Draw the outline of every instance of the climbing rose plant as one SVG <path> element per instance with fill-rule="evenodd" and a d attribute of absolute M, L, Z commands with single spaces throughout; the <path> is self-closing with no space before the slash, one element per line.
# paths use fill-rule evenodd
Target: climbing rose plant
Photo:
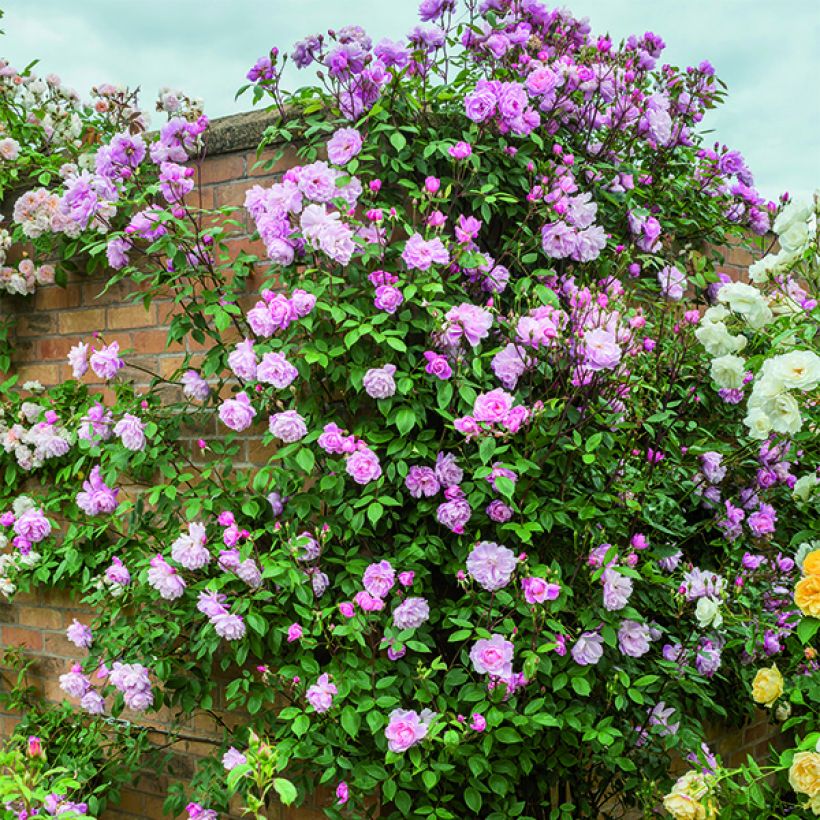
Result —
<path fill-rule="evenodd" d="M 176 373 L 134 389 L 132 352 L 98 332 L 68 354 L 75 380 L 35 393 L 4 385 L 3 591 L 71 584 L 97 612 L 93 622 L 68 627 L 79 658 L 60 678 L 65 694 L 89 715 L 149 713 L 167 705 L 185 717 L 212 714 L 218 692 L 235 714 L 222 748 L 167 805 L 194 818 L 213 818 L 235 792 L 258 818 L 277 800 L 299 803 L 321 785 L 328 817 L 549 818 L 619 816 L 632 807 L 678 817 L 770 817 L 820 809 L 815 640 L 820 614 L 816 203 L 764 201 L 739 153 L 704 141 L 699 124 L 723 93 L 709 62 L 682 70 L 660 63 L 663 41 L 652 33 L 617 44 L 566 13 L 534 2 L 423 0 L 420 25 L 403 42 L 373 41 L 356 25 L 304 39 L 287 56 L 274 49 L 247 73 L 254 100 L 270 99 L 271 122 L 260 147 L 260 166 L 284 171 L 275 183 L 250 187 L 243 208 L 204 209 L 197 189 L 209 120 L 191 105 L 152 133 L 132 126 L 15 201 L 12 240 L 35 239 L 35 256 L 110 271 L 110 283 L 133 281 L 140 301 L 172 293 L 177 306 L 168 340 L 198 344 Z M 706 745 L 706 725 L 740 722 L 757 704 L 782 723 L 787 751 L 728 770 Z M 761 257 L 742 282 L 715 273 L 719 247 L 748 241 Z M 318 84 L 287 94 L 279 80 L 287 61 L 317 70 Z M 229 237 L 248 220 L 262 244 L 263 258 L 232 247 Z"/>

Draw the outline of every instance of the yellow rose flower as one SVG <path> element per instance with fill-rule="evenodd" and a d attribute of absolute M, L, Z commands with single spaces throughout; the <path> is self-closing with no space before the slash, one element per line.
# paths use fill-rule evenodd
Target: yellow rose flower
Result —
<path fill-rule="evenodd" d="M 820 753 L 814 752 L 798 752 L 794 757 L 789 772 L 789 781 L 794 791 L 812 798 L 820 795 Z"/>
<path fill-rule="evenodd" d="M 784 688 L 784 680 L 776 665 L 774 665 L 770 668 L 762 668 L 758 670 L 752 684 L 752 696 L 754 701 L 759 704 L 771 707 L 778 698 L 783 694 Z"/>
<path fill-rule="evenodd" d="M 803 561 L 802 571 L 806 575 L 820 575 L 820 549 L 816 549 L 806 555 Z"/>
<path fill-rule="evenodd" d="M 717 804 L 709 794 L 709 786 L 704 775 L 694 770 L 690 770 L 677 780 L 669 794 L 664 797 L 663 806 L 676 820 L 707 820 L 718 817 L 718 809 Z"/>
<path fill-rule="evenodd" d="M 705 820 L 706 816 L 704 807 L 696 800 L 688 795 L 673 791 L 664 798 L 663 802 L 663 806 L 672 816 L 676 820 Z"/>
<path fill-rule="evenodd" d="M 804 577 L 798 582 L 795 588 L 794 599 L 796 604 L 805 615 L 817 618 L 820 618 L 820 574 L 816 575 L 812 574 Z"/>

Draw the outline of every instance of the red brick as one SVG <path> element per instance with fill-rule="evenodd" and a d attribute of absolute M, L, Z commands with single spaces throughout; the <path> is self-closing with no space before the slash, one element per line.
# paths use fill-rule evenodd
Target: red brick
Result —
<path fill-rule="evenodd" d="M 8 645 L 25 647 L 31 651 L 37 652 L 41 652 L 43 648 L 43 636 L 41 632 L 37 630 L 10 626 L 4 626 L 2 630 L 2 636 L 4 644 Z"/>
<path fill-rule="evenodd" d="M 45 633 L 44 638 L 44 650 L 48 656 L 59 658 L 74 659 L 79 658 L 81 651 L 67 639 L 64 632 L 60 633 L 55 632 L 53 633 Z"/>
<path fill-rule="evenodd" d="M 226 181 L 244 178 L 246 168 L 245 157 L 244 153 L 233 153 L 206 158 L 200 167 L 199 181 L 203 186 Z"/>
<path fill-rule="evenodd" d="M 47 386 L 58 384 L 60 380 L 58 366 L 49 364 L 23 364 L 18 367 L 16 371 L 19 376 L 20 383 L 24 383 L 27 381 L 38 381 Z"/>
<path fill-rule="evenodd" d="M 55 285 L 51 286 L 40 287 L 35 291 L 34 298 L 34 307 L 36 311 L 46 310 L 61 309 L 74 306 L 80 303 L 81 293 L 81 286 L 78 284 L 70 284 L 63 288 Z"/>
<path fill-rule="evenodd" d="M 215 199 L 217 207 L 232 206 L 238 208 L 243 208 L 246 194 L 251 185 L 250 181 L 244 180 L 243 181 L 228 183 L 218 186 L 215 191 Z M 234 215 L 238 219 L 244 216 L 244 210 Z"/>
<path fill-rule="evenodd" d="M 59 332 L 62 334 L 81 333 L 85 334 L 100 330 L 104 327 L 105 315 L 103 308 L 95 308 L 91 309 L 71 310 L 64 311 L 59 314 Z"/>
<path fill-rule="evenodd" d="M 167 344 L 168 338 L 168 334 L 166 330 L 158 330 L 152 329 L 135 331 L 130 334 L 130 347 L 138 353 L 160 353 L 182 350 L 181 344 L 176 342 L 169 347 Z"/>
<path fill-rule="evenodd" d="M 49 361 L 66 359 L 68 352 L 82 338 L 78 337 L 57 336 L 48 338 L 38 339 L 37 344 L 37 357 L 42 360 Z"/>
<path fill-rule="evenodd" d="M 48 607 L 40 607 L 20 606 L 16 608 L 18 616 L 18 623 L 20 626 L 31 627 L 39 629 L 56 630 L 63 628 L 63 620 L 62 613 L 55 609 Z"/>
<path fill-rule="evenodd" d="M 54 334 L 58 332 L 58 324 L 56 314 L 45 312 L 23 315 L 18 315 L 15 332 L 18 337 L 39 336 Z M 61 328 L 59 332 L 65 332 Z"/>
<path fill-rule="evenodd" d="M 147 309 L 141 304 L 133 304 L 128 306 L 118 307 L 109 307 L 106 312 L 107 316 L 107 327 L 109 331 L 113 331 L 122 329 L 150 327 L 156 324 L 156 304 L 150 304 Z"/>

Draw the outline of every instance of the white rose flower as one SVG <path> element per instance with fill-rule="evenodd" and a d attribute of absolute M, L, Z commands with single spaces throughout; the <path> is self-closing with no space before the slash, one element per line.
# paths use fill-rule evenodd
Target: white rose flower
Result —
<path fill-rule="evenodd" d="M 12 505 L 12 508 L 15 516 L 19 518 L 21 516 L 27 511 L 35 507 L 35 502 L 30 497 L 23 495 L 16 497 Z"/>
<path fill-rule="evenodd" d="M 771 421 L 772 429 L 778 432 L 792 435 L 798 433 L 802 428 L 802 419 L 799 405 L 792 395 L 787 393 L 781 393 L 766 404 L 766 413 Z"/>
<path fill-rule="evenodd" d="M 776 261 L 776 255 L 769 254 L 764 257 L 756 261 L 749 267 L 748 271 L 751 281 L 760 284 L 768 281 L 774 268 Z"/>
<path fill-rule="evenodd" d="M 31 567 L 36 566 L 40 561 L 42 556 L 34 550 L 30 550 L 26 555 L 21 554 L 19 560 L 21 565 Z"/>
<path fill-rule="evenodd" d="M 783 722 L 789 718 L 791 714 L 791 707 L 790 703 L 786 702 L 787 703 L 782 703 L 777 707 L 775 711 L 775 715 L 777 720 Z"/>
<path fill-rule="evenodd" d="M 722 321 L 702 323 L 696 330 L 694 334 L 704 347 L 709 355 L 717 357 L 739 352 L 746 346 L 747 341 L 745 337 L 741 335 L 735 336 L 731 335 Z"/>
<path fill-rule="evenodd" d="M 701 629 L 705 629 L 711 626 L 718 628 L 722 625 L 723 620 L 720 608 L 719 602 L 709 597 L 703 597 L 699 599 L 695 609 L 695 616 Z"/>
<path fill-rule="evenodd" d="M 774 374 L 779 378 L 784 387 L 788 389 L 798 389 L 802 391 L 810 391 L 820 383 L 820 357 L 812 351 L 804 350 L 796 350 L 789 353 L 774 357 L 771 361 Z"/>
<path fill-rule="evenodd" d="M 793 488 L 792 496 L 795 501 L 807 502 L 816 487 L 820 481 L 815 473 L 809 473 L 797 479 Z"/>
<path fill-rule="evenodd" d="M 710 372 L 712 378 L 721 388 L 728 389 L 737 389 L 742 387 L 745 370 L 745 360 L 741 357 L 730 354 L 713 359 Z"/>
<path fill-rule="evenodd" d="M 731 310 L 741 315 L 751 328 L 759 329 L 763 327 L 773 319 L 773 314 L 761 292 L 756 288 L 745 283 L 737 282 L 732 282 L 724 285 L 718 293 L 718 300 L 722 303 L 728 303 Z"/>
<path fill-rule="evenodd" d="M 10 597 L 15 593 L 16 589 L 15 584 L 8 579 L 4 577 L 0 577 L 0 593 L 6 597 Z"/>
<path fill-rule="evenodd" d="M 764 361 L 753 387 L 752 396 L 752 400 L 759 405 L 768 401 L 785 391 L 785 385 L 783 381 L 782 374 L 779 370 L 776 360 L 777 356 Z"/>
<path fill-rule="evenodd" d="M 728 310 L 722 305 L 714 305 L 705 311 L 701 319 L 701 324 L 706 323 L 712 323 L 721 322 L 730 315 Z"/>
<path fill-rule="evenodd" d="M 771 431 L 772 427 L 771 421 L 764 411 L 758 407 L 750 407 L 743 421 L 749 430 L 750 437 L 757 440 L 765 440 Z"/>
<path fill-rule="evenodd" d="M 811 238 L 810 229 L 807 222 L 794 222 L 786 231 L 779 236 L 780 245 L 785 251 L 795 253 L 801 253 L 808 245 Z"/>
<path fill-rule="evenodd" d="M 786 205 L 776 218 L 772 227 L 773 231 L 779 235 L 785 233 L 794 223 L 805 222 L 809 219 L 813 212 L 813 207 L 811 202 L 797 200 L 793 200 Z"/>

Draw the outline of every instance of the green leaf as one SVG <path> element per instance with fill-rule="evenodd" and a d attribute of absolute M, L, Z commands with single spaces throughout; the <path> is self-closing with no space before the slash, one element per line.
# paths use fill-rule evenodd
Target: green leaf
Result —
<path fill-rule="evenodd" d="M 416 418 L 413 409 L 408 407 L 401 407 L 397 413 L 395 422 L 400 434 L 405 435 L 411 430 L 415 423 Z"/>
<path fill-rule="evenodd" d="M 473 787 L 468 787 L 464 793 L 464 798 L 467 805 L 474 813 L 478 814 L 481 809 L 483 801 L 482 795 Z"/>
<path fill-rule="evenodd" d="M 266 620 L 263 616 L 256 612 L 247 612 L 246 619 L 248 624 L 252 630 L 261 636 L 265 635 L 267 631 L 268 625 Z"/>
<path fill-rule="evenodd" d="M 384 507 L 377 500 L 371 503 L 367 509 L 367 516 L 372 525 L 375 526 L 378 521 L 382 518 L 384 511 Z"/>
<path fill-rule="evenodd" d="M 292 782 L 284 778 L 274 778 L 273 782 L 273 786 L 283 805 L 290 805 L 297 799 L 297 790 Z"/>
<path fill-rule="evenodd" d="M 820 628 L 820 619 L 810 617 L 806 617 L 798 624 L 796 632 L 802 644 L 807 644 L 814 636 Z"/>
<path fill-rule="evenodd" d="M 351 738 L 355 738 L 357 736 L 361 723 L 361 717 L 352 706 L 346 706 L 341 715 L 341 724 L 344 729 Z"/>
<path fill-rule="evenodd" d="M 389 140 L 391 144 L 397 152 L 401 152 L 406 145 L 407 145 L 407 141 L 403 134 L 402 135 L 399 131 L 395 131 L 390 135 Z"/>
<path fill-rule="evenodd" d="M 315 458 L 313 452 L 307 447 L 303 447 L 296 455 L 296 463 L 307 473 L 311 473 L 315 465 Z"/>
<path fill-rule="evenodd" d="M 583 677 L 572 678 L 571 683 L 572 687 L 579 696 L 587 697 L 591 691 L 591 687 L 589 681 Z"/>
<path fill-rule="evenodd" d="M 494 483 L 496 490 L 508 499 L 511 499 L 514 493 L 515 485 L 512 480 L 504 476 L 500 476 L 495 479 Z"/>
<path fill-rule="evenodd" d="M 306 715 L 302 714 L 293 721 L 292 728 L 293 733 L 298 737 L 300 737 L 306 733 L 310 725 L 310 718 Z"/>

